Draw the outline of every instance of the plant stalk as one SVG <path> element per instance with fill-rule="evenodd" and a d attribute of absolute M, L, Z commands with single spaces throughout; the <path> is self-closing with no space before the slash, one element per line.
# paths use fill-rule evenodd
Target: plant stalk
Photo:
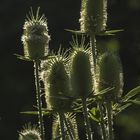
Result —
<path fill-rule="evenodd" d="M 70 126 L 66 117 L 65 118 L 65 114 L 63 114 L 64 121 L 69 134 L 71 140 L 74 140 L 74 138 L 71 127 Z"/>
<path fill-rule="evenodd" d="M 39 126 L 41 135 L 41 139 L 44 140 L 45 140 L 44 127 L 43 120 L 42 105 L 40 88 L 39 75 L 39 60 L 35 60 L 34 62 L 35 72 L 35 77 L 36 91 L 37 104 L 38 108 L 38 112 Z"/>
<path fill-rule="evenodd" d="M 113 118 L 112 105 L 111 101 L 110 101 L 106 103 L 106 111 L 107 115 L 108 127 L 108 140 L 114 140 L 113 127 Z"/>
<path fill-rule="evenodd" d="M 101 117 L 100 124 L 102 137 L 103 140 L 107 140 L 106 129 L 104 118 L 104 114 L 102 104 L 99 100 L 98 106 L 100 113 L 100 119 Z"/>
<path fill-rule="evenodd" d="M 83 98 L 82 101 L 83 108 L 83 112 L 85 123 L 87 134 L 87 136 L 88 140 L 93 140 L 91 130 L 90 120 L 89 122 L 87 107 L 86 98 Z"/>
<path fill-rule="evenodd" d="M 92 49 L 93 60 L 94 68 L 94 73 L 96 73 L 96 63 L 97 55 L 96 42 L 96 38 L 94 33 L 90 33 L 90 45 Z"/>
<path fill-rule="evenodd" d="M 62 140 L 65 140 L 65 131 L 64 120 L 63 115 L 65 114 L 59 113 L 59 116 L 60 126 L 62 138 Z"/>

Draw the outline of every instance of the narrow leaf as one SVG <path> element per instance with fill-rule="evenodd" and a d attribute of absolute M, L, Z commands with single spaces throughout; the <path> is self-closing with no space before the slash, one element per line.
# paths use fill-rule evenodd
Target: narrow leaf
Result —
<path fill-rule="evenodd" d="M 26 111 L 24 112 L 20 112 L 20 114 L 31 115 L 38 115 L 38 111 Z M 42 114 L 45 115 L 49 115 L 50 113 L 51 112 L 42 111 Z"/>
<path fill-rule="evenodd" d="M 137 86 L 137 87 L 128 92 L 123 98 L 122 100 L 123 102 L 127 101 L 131 98 L 135 96 L 140 93 L 140 86 Z"/>
<path fill-rule="evenodd" d="M 31 59 L 18 54 L 14 54 L 18 59 L 26 61 L 34 61 L 32 60 Z"/>

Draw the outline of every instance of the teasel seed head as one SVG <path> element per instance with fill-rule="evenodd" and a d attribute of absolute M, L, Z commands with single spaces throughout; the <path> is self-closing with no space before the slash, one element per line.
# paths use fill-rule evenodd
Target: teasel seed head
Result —
<path fill-rule="evenodd" d="M 43 65 L 47 68 L 46 69 L 43 73 L 43 79 L 45 87 L 46 100 L 48 107 L 48 109 L 58 112 L 67 112 L 71 107 L 72 99 L 71 101 L 70 87 L 69 74 L 68 76 L 67 68 L 66 64 L 68 60 L 62 55 L 54 55 L 52 58 L 45 62 L 44 62 L 45 64 Z M 45 65 L 46 64 L 46 67 Z"/>
<path fill-rule="evenodd" d="M 65 117 L 67 121 L 68 126 L 72 134 L 74 139 L 77 140 L 79 140 L 78 136 L 78 132 L 76 120 L 76 115 L 72 113 L 65 113 Z M 53 139 L 55 139 L 59 136 L 61 135 L 60 124 L 59 115 L 56 114 L 54 117 L 52 128 L 53 134 L 52 133 Z M 65 136 L 65 139 L 68 140 L 70 139 L 68 132 L 67 133 Z M 66 126 L 65 127 L 67 130 Z"/>
<path fill-rule="evenodd" d="M 31 126 L 31 124 L 28 124 L 24 126 L 22 131 L 20 132 L 19 133 L 19 140 L 41 140 L 41 138 L 39 130 L 37 127 L 38 126 Z"/>
<path fill-rule="evenodd" d="M 107 0 L 82 0 L 81 9 L 81 17 L 79 21 L 80 21 L 81 29 L 82 32 L 86 32 L 86 33 L 90 34 L 94 32 L 96 34 L 97 34 L 101 32 L 106 30 L 107 16 Z"/>
<path fill-rule="evenodd" d="M 77 97 L 86 98 L 93 90 L 93 63 L 91 58 L 92 56 L 91 52 L 91 48 L 87 48 L 88 46 L 89 45 L 85 46 L 83 41 L 81 44 L 78 44 L 78 42 L 75 42 L 71 45 L 73 46 L 73 50 L 71 54 L 71 69 L 70 73 L 71 77 L 71 81 L 73 96 Z"/>
<path fill-rule="evenodd" d="M 26 18 L 25 23 L 23 28 L 24 32 L 23 33 L 22 40 L 24 47 L 24 53 L 25 57 L 33 60 L 37 59 L 41 59 L 45 56 L 47 55 L 48 51 L 48 44 L 50 40 L 50 36 L 48 34 L 47 20 L 44 15 L 40 16 L 39 15 L 39 9 L 41 8 L 38 8 L 35 16 L 32 9 L 31 10 L 27 16 L 27 20 Z"/>
<path fill-rule="evenodd" d="M 118 101 L 122 95 L 123 89 L 123 74 L 121 62 L 119 57 L 115 54 L 110 52 L 107 52 L 105 53 L 99 57 L 97 65 L 96 80 L 95 91 L 98 92 L 107 88 L 113 88 L 113 89 L 109 91 L 110 92 L 106 94 L 104 99 L 106 100 L 104 101 Z"/>

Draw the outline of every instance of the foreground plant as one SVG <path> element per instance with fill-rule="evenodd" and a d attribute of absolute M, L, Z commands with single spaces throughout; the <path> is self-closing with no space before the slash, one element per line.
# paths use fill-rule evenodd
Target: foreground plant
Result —
<path fill-rule="evenodd" d="M 58 53 L 50 53 L 48 45 L 50 38 L 48 34 L 47 22 L 44 16 L 45 15 L 39 16 L 39 8 L 34 16 L 32 9 L 28 16 L 24 26 L 24 32 L 22 38 L 24 49 L 24 57 L 18 55 L 19 58 L 34 62 L 35 72 L 35 78 L 38 112 L 23 112 L 26 114 L 38 114 L 39 120 L 39 130 L 35 131 L 38 137 L 32 137 L 33 131 L 36 129 L 27 129 L 20 132 L 19 140 L 30 139 L 45 140 L 43 119 L 43 115 L 53 115 L 52 135 L 52 139 L 57 140 L 59 139 L 64 140 L 78 140 L 79 136 L 77 126 L 79 125 L 76 121 L 76 112 L 82 112 L 86 129 L 85 133 L 88 140 L 96 139 L 95 137 L 94 139 L 91 121 L 96 121 L 94 128 L 100 126 L 100 131 L 101 139 L 106 140 L 114 140 L 113 123 L 113 118 L 123 110 L 132 104 L 140 104 L 139 99 L 134 98 L 140 91 L 140 86 L 132 90 L 123 97 L 123 68 L 118 54 L 107 47 L 103 50 L 105 51 L 101 54 L 96 53 L 100 50 L 96 43 L 96 36 L 105 35 L 103 36 L 111 35 L 120 30 L 106 31 L 107 13 L 107 0 L 82 0 L 81 3 L 80 31 L 68 30 L 77 35 L 71 44 L 72 48 L 65 53 L 59 49 Z M 44 90 L 47 107 L 42 109 L 41 87 L 40 80 L 44 83 Z M 85 45 L 86 39 L 91 41 Z M 80 38 L 81 43 L 78 42 Z"/>

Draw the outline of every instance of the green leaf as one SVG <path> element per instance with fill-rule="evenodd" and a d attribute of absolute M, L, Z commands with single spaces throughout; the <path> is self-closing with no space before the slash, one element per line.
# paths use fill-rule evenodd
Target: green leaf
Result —
<path fill-rule="evenodd" d="M 29 115 L 38 115 L 38 111 L 27 111 L 23 112 L 19 112 L 22 114 Z M 48 112 L 46 111 L 42 111 L 42 114 L 45 115 L 49 115 L 50 114 L 49 110 Z"/>
<path fill-rule="evenodd" d="M 116 35 L 114 34 L 120 32 L 125 31 L 122 29 L 118 29 L 116 30 L 111 30 L 102 32 L 97 35 L 101 36 L 112 35 Z"/>
<path fill-rule="evenodd" d="M 89 115 L 91 119 L 97 122 L 99 122 L 99 119 L 97 117 L 97 110 L 94 106 L 89 112 Z"/>
<path fill-rule="evenodd" d="M 140 93 L 140 86 L 137 86 L 137 87 L 128 92 L 123 98 L 122 100 L 123 102 L 127 101 L 131 98 L 135 96 Z"/>
<path fill-rule="evenodd" d="M 116 112 L 115 111 L 115 115 L 119 114 L 120 113 L 130 106 L 131 105 L 133 104 L 131 103 L 127 103 L 123 105 L 119 107 L 120 106 L 116 106 L 115 110 Z M 116 111 L 116 110 L 117 110 L 118 111 Z"/>
<path fill-rule="evenodd" d="M 136 105 L 140 105 L 140 100 L 129 100 L 126 102 L 131 103 Z"/>
<path fill-rule="evenodd" d="M 93 96 L 97 97 L 95 96 L 101 96 L 105 94 L 110 94 L 108 92 L 114 89 L 114 87 L 110 88 L 107 88 L 103 90 L 102 90 L 99 92 L 93 95 Z"/>
<path fill-rule="evenodd" d="M 82 34 L 87 34 L 79 30 L 74 30 L 66 29 L 64 30 L 72 33 L 81 35 Z"/>
<path fill-rule="evenodd" d="M 26 61 L 34 61 L 32 60 L 31 59 L 18 54 L 14 54 L 18 59 Z"/>

